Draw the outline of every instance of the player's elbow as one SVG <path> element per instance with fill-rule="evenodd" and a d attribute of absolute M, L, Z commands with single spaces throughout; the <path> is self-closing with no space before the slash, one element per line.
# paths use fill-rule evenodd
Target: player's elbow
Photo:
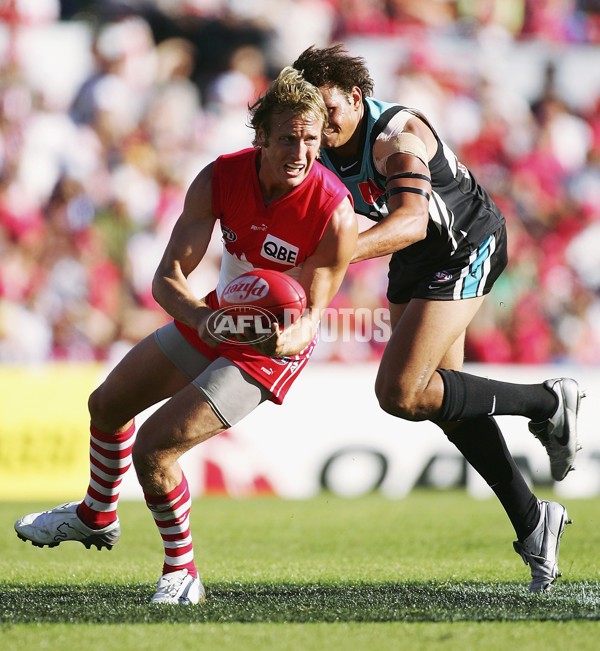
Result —
<path fill-rule="evenodd" d="M 164 276 L 158 270 L 154 276 L 152 281 L 151 288 L 152 297 L 159 305 L 163 306 L 163 299 L 165 286 L 166 282 Z"/>
<path fill-rule="evenodd" d="M 422 241 L 426 239 L 429 219 L 429 213 L 425 211 L 416 212 L 412 208 L 409 212 L 404 210 L 395 214 L 402 218 L 397 220 L 397 229 L 396 233 L 398 240 L 403 241 L 405 247 Z"/>
<path fill-rule="evenodd" d="M 412 228 L 412 239 L 414 243 L 420 242 L 426 239 L 427 234 L 429 218 L 429 212 L 424 213 L 417 215 L 413 221 Z"/>

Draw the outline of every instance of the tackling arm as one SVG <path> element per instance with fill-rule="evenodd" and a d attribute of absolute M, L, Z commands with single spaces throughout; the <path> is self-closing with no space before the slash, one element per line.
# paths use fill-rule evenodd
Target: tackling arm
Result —
<path fill-rule="evenodd" d="M 426 235 L 429 216 L 429 200 L 431 193 L 431 180 L 428 162 L 437 149 L 437 142 L 430 129 L 419 118 L 412 118 L 406 124 L 402 133 L 393 140 L 379 147 L 380 151 L 375 153 L 380 155 L 386 174 L 386 198 L 389 214 L 380 222 L 360 234 L 357 246 L 352 262 L 388 255 L 424 239 Z"/>

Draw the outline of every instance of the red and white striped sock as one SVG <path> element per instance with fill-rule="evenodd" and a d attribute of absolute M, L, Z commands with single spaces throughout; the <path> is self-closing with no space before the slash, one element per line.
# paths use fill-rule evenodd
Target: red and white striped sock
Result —
<path fill-rule="evenodd" d="M 108 434 L 90 425 L 90 481 L 85 498 L 77 509 L 77 514 L 86 525 L 93 528 L 103 528 L 117 519 L 117 504 L 122 480 L 124 475 L 131 465 L 132 459 L 131 455 L 135 437 L 135 424 L 134 421 L 126 431 Z"/>
<path fill-rule="evenodd" d="M 191 496 L 185 475 L 183 475 L 180 484 L 166 495 L 156 496 L 144 495 L 146 503 L 152 514 L 162 539 L 165 553 L 162 575 L 185 569 L 193 576 L 199 576 L 195 565 L 192 538 L 190 527 Z"/>

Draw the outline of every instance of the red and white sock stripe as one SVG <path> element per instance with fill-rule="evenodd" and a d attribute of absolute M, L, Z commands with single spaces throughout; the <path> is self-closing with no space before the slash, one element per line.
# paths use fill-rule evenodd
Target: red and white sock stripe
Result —
<path fill-rule="evenodd" d="M 131 426 L 125 431 L 112 434 L 105 433 L 92 426 L 90 428 L 90 481 L 85 498 L 78 508 L 78 515 L 86 525 L 96 528 L 101 528 L 117 520 L 117 506 L 122 480 L 124 475 L 130 467 L 132 462 L 132 452 L 135 436 L 135 422 Z"/>
<path fill-rule="evenodd" d="M 181 483 L 166 495 L 156 496 L 145 495 L 146 503 L 152 514 L 162 539 L 165 553 L 163 572 L 165 574 L 187 568 L 191 575 L 197 576 L 198 572 L 195 565 L 190 523 L 191 496 L 186 478 L 183 475 Z"/>

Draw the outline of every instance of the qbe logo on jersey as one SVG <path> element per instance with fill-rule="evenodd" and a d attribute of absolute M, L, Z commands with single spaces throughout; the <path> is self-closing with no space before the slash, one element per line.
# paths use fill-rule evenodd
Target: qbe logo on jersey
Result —
<path fill-rule="evenodd" d="M 261 256 L 272 261 L 274 261 L 284 265 L 295 266 L 298 257 L 299 249 L 295 246 L 272 235 L 268 235 L 263 243 L 261 250 Z"/>

